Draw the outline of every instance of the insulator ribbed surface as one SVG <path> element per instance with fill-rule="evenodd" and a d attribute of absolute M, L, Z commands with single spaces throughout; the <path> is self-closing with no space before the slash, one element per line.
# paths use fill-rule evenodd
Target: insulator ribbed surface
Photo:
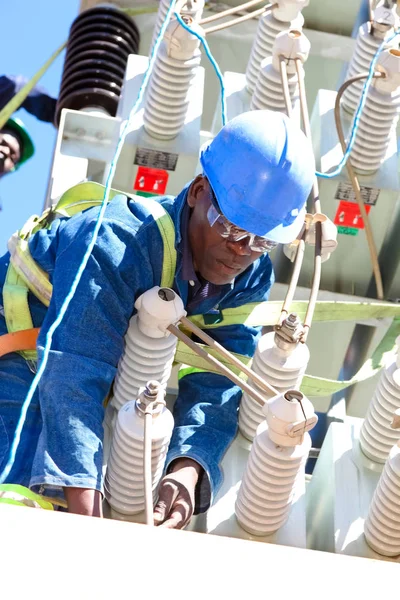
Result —
<path fill-rule="evenodd" d="M 136 514 L 144 510 L 144 471 L 143 462 L 144 440 L 144 420 L 137 410 L 135 401 L 131 401 L 119 411 L 106 473 L 104 486 L 106 499 L 112 508 L 121 514 L 128 515 Z M 157 487 L 162 474 L 173 427 L 173 419 L 171 413 L 165 408 L 160 415 L 153 417 L 152 436 L 152 478 L 153 500 L 156 500 Z"/>
<path fill-rule="evenodd" d="M 304 486 L 305 465 L 311 445 L 311 439 L 308 433 L 305 434 L 303 444 L 292 447 L 286 447 L 278 446 L 270 440 L 267 426 L 262 424 L 254 441 L 237 499 L 235 509 L 236 516 L 241 527 L 251 534 L 258 536 L 263 536 L 271 534 L 278 530 L 287 520 L 291 504 L 296 494 L 299 485 Z"/>
<path fill-rule="evenodd" d="M 95 7 L 80 14 L 74 21 L 70 30 L 59 95 L 56 108 L 55 124 L 58 125 L 62 108 L 68 108 L 78 110 L 88 107 L 98 107 L 104 109 L 113 117 L 116 113 L 124 77 L 125 69 L 129 54 L 138 54 L 140 37 L 138 29 L 132 19 L 116 8 L 108 7 Z"/>
<path fill-rule="evenodd" d="M 163 40 L 159 49 L 146 96 L 143 121 L 145 130 L 155 139 L 167 140 L 175 138 L 183 127 L 192 92 L 191 87 L 198 67 L 201 61 L 201 51 L 197 48 L 192 58 L 188 60 L 179 60 L 168 56 L 167 47 Z"/>
<path fill-rule="evenodd" d="M 310 357 L 308 347 L 304 344 L 298 344 L 290 354 L 279 349 L 274 342 L 275 333 L 271 332 L 262 336 L 259 342 L 253 359 L 252 368 L 255 372 L 276 388 L 278 392 L 284 392 L 289 389 L 299 389 Z M 265 420 L 265 416 L 260 405 L 246 393 L 243 393 L 239 413 L 239 429 L 243 436 L 252 441 L 261 422 Z M 252 380 L 248 382 L 265 396 L 265 391 L 261 390 Z"/>
<path fill-rule="evenodd" d="M 393 417 L 395 411 L 400 408 L 400 386 L 397 385 L 392 376 L 398 368 L 395 360 L 383 370 L 360 432 L 360 445 L 364 454 L 372 460 L 379 463 L 385 463 L 393 446 L 400 438 L 400 431 L 396 429 L 391 428 L 391 424 Z"/>
<path fill-rule="evenodd" d="M 251 102 L 250 110 L 260 110 L 267 109 L 286 113 L 286 107 L 283 94 L 281 77 L 280 73 L 276 71 L 272 63 L 272 57 L 266 59 L 262 62 L 255 90 Z M 292 74 L 288 74 L 288 80 L 289 92 L 291 100 L 292 109 L 295 115 L 300 116 L 300 108 L 299 89 L 297 73 Z"/>
<path fill-rule="evenodd" d="M 357 37 L 355 49 L 346 74 L 345 81 L 358 74 L 368 71 L 372 60 L 378 48 L 383 40 L 370 34 L 372 23 L 368 22 L 360 26 Z M 342 105 L 345 110 L 352 113 L 357 109 L 360 99 L 361 93 L 365 80 L 356 81 L 346 89 L 342 97 Z M 385 47 L 392 47 L 396 41 L 394 40 Z"/>
<path fill-rule="evenodd" d="M 125 349 L 119 363 L 117 373 L 114 384 L 112 404 L 116 409 L 120 409 L 124 404 L 136 398 L 139 394 L 139 388 L 143 387 L 149 380 L 157 380 L 165 387 L 170 376 L 174 357 L 177 340 L 175 336 L 171 335 L 161 338 L 152 338 L 143 334 L 137 323 L 137 314 L 131 318 L 125 341 Z"/>
<path fill-rule="evenodd" d="M 356 172 L 363 173 L 370 173 L 376 171 L 381 165 L 384 159 L 393 134 L 395 133 L 400 111 L 400 92 L 391 95 L 382 93 L 372 86 L 369 89 L 365 105 L 360 119 L 355 141 L 351 154 L 351 162 Z"/>
<path fill-rule="evenodd" d="M 364 532 L 366 540 L 370 547 L 381 555 L 392 557 L 400 554 L 400 447 L 394 446 L 386 463 L 374 495 L 364 527 Z"/>
<path fill-rule="evenodd" d="M 255 38 L 246 71 L 246 79 L 248 91 L 253 94 L 255 90 L 261 64 L 264 59 L 272 56 L 272 51 L 273 45 L 278 34 L 283 31 L 290 29 L 301 29 L 304 22 L 302 15 L 290 22 L 285 22 L 277 20 L 271 13 L 267 13 L 264 17 L 260 18 Z"/>

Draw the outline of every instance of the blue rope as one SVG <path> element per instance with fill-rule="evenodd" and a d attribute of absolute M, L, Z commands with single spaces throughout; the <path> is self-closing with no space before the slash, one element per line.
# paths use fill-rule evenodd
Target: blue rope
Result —
<path fill-rule="evenodd" d="M 174 15 L 182 27 L 187 31 L 199 39 L 204 48 L 206 54 L 213 67 L 218 78 L 220 83 L 221 93 L 222 123 L 223 127 L 226 123 L 226 108 L 225 87 L 222 74 L 217 63 L 214 58 L 204 36 L 193 30 L 186 24 L 177 12 L 175 12 Z"/>
<path fill-rule="evenodd" d="M 147 68 L 136 101 L 122 130 L 110 167 L 106 182 L 103 199 L 92 237 L 69 291 L 60 309 L 58 316 L 49 328 L 46 337 L 42 360 L 22 406 L 21 412 L 15 432 L 10 452 L 9 460 L 0 476 L 0 484 L 4 483 L 13 466 L 20 441 L 21 434 L 26 418 L 27 411 L 40 381 L 47 364 L 51 346 L 53 334 L 61 323 L 70 303 L 73 298 L 97 239 L 107 205 L 112 181 L 115 173 L 117 163 L 128 131 L 128 127 L 133 117 L 136 113 L 140 105 L 152 71 L 158 50 L 171 16 L 176 0 L 171 0 L 166 16 L 152 50 Z"/>
<path fill-rule="evenodd" d="M 384 40 L 377 50 L 371 62 L 367 78 L 364 84 L 359 104 L 354 118 L 351 132 L 349 142 L 340 163 L 334 171 L 329 173 L 325 173 L 315 172 L 317 177 L 329 179 L 339 175 L 346 163 L 352 151 L 360 121 L 361 115 L 365 105 L 368 91 L 372 81 L 375 71 L 375 67 L 379 56 L 387 44 L 400 34 L 400 30 L 393 33 L 387 40 Z"/>

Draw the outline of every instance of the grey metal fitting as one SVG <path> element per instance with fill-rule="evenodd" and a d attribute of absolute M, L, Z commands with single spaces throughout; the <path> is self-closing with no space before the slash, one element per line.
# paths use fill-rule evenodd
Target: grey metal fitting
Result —
<path fill-rule="evenodd" d="M 283 321 L 279 329 L 275 329 L 275 335 L 274 340 L 277 347 L 283 350 L 294 350 L 294 348 L 299 342 L 303 329 L 301 321 L 296 313 L 290 313 Z"/>
<path fill-rule="evenodd" d="M 136 402 L 136 407 L 139 413 L 143 416 L 150 404 L 153 416 L 157 416 L 162 410 L 165 405 L 165 391 L 162 385 L 156 380 L 149 380 L 143 390 L 143 388 Z"/>

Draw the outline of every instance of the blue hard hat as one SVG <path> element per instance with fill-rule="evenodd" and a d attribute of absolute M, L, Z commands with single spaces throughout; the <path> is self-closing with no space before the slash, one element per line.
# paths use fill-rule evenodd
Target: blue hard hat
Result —
<path fill-rule="evenodd" d="M 313 183 L 315 171 L 315 162 L 311 144 L 299 127 L 282 113 L 264 110 L 243 113 L 227 123 L 201 153 L 200 159 L 204 174 L 209 181 L 223 215 L 235 225 L 251 233 L 261 236 L 278 243 L 287 243 L 293 241 L 300 232 L 304 222 L 305 205 Z"/>

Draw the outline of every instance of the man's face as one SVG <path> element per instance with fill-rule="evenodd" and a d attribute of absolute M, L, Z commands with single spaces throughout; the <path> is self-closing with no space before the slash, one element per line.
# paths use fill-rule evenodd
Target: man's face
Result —
<path fill-rule="evenodd" d="M 20 159 L 21 153 L 20 143 L 12 130 L 4 129 L 0 132 L 0 177 L 12 171 L 16 166 Z"/>
<path fill-rule="evenodd" d="M 203 278 L 217 285 L 230 283 L 251 264 L 261 256 L 259 252 L 252 251 L 248 245 L 249 238 L 245 238 L 236 242 L 232 242 L 220 236 L 216 228 L 210 226 L 207 216 L 207 212 L 211 204 L 211 192 L 209 184 L 206 178 L 199 176 L 194 180 L 188 194 L 187 202 L 192 209 L 189 221 L 189 237 L 195 270 L 200 273 Z"/>

